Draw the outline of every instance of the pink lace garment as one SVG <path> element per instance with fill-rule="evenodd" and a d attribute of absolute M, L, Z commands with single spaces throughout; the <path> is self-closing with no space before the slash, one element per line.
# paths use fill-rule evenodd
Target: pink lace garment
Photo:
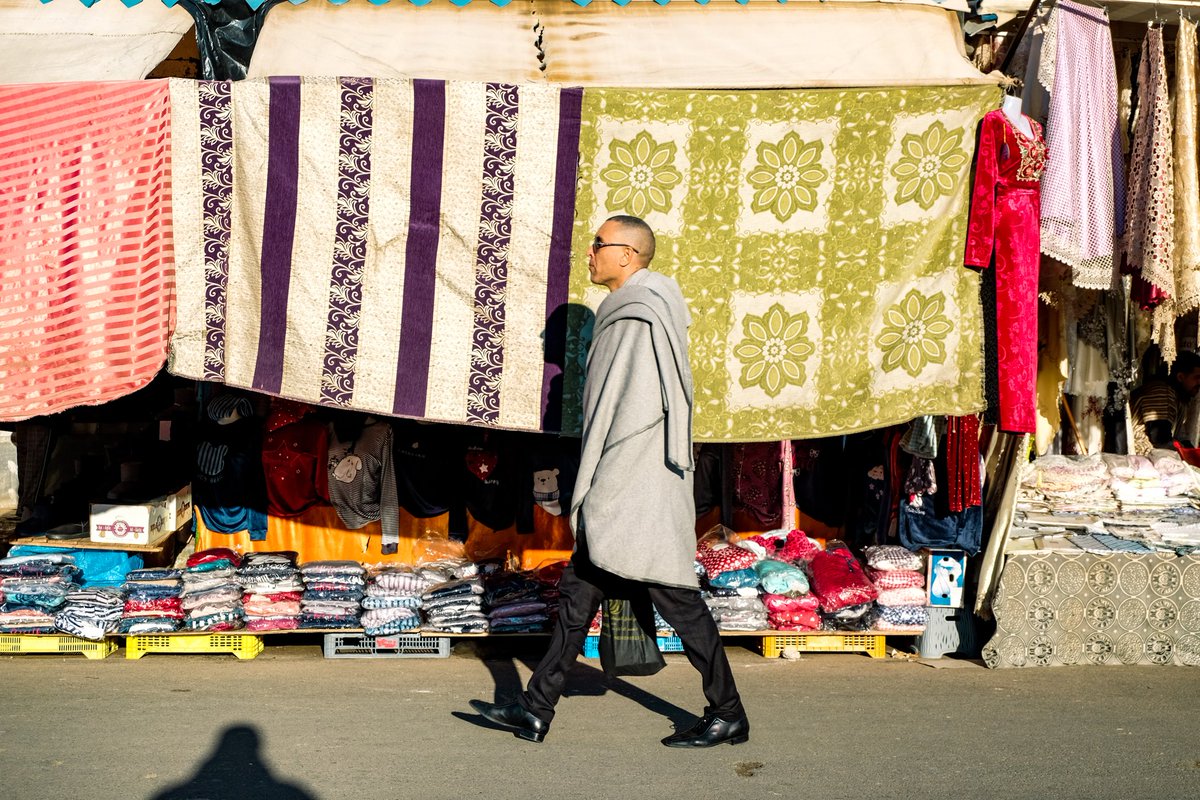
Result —
<path fill-rule="evenodd" d="M 1067 0 L 1059 0 L 1055 20 L 1055 53 L 1054 74 L 1046 136 L 1049 153 L 1048 165 L 1041 182 L 1041 252 L 1071 266 L 1073 284 L 1082 288 L 1106 290 L 1114 286 L 1116 244 L 1125 227 L 1125 181 L 1117 112 L 1116 70 L 1107 12 Z"/>

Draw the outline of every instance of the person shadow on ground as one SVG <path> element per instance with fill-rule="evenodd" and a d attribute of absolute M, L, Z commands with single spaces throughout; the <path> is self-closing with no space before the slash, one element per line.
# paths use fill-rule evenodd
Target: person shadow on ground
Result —
<path fill-rule="evenodd" d="M 185 783 L 170 787 L 155 795 L 151 800 L 208 800 L 215 797 L 224 800 L 317 800 L 317 797 L 298 785 L 281 781 L 272 774 L 261 753 L 261 737 L 255 728 L 247 725 L 236 725 L 225 728 L 214 751 L 197 769 L 195 774 Z"/>
<path fill-rule="evenodd" d="M 610 691 L 635 702 L 647 709 L 666 718 L 679 730 L 687 729 L 696 721 L 694 714 L 620 678 L 608 679 L 603 671 L 580 656 L 569 673 L 563 697 L 600 696 Z M 511 652 L 517 646 L 510 642 L 491 648 L 481 641 L 476 653 L 489 670 L 495 683 L 493 702 L 499 704 L 513 702 L 525 687 L 516 668 L 518 660 L 532 671 L 541 660 L 536 645 L 518 653 Z M 480 727 L 491 729 L 503 729 L 479 715 L 462 712 L 451 712 L 455 717 Z"/>

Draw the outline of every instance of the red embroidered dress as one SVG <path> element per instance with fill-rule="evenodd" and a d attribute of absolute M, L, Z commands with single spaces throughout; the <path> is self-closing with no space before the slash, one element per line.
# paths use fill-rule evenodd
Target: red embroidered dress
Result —
<path fill-rule="evenodd" d="M 984 269 L 994 262 L 996 271 L 996 334 L 999 376 L 999 428 L 1011 432 L 1034 432 L 1036 427 L 1037 296 L 1040 251 L 1040 180 L 1046 164 L 1047 152 L 1040 124 L 1029 119 L 1034 136 L 1028 137 L 1017 130 L 1000 109 L 985 114 L 981 127 L 964 264 Z"/>

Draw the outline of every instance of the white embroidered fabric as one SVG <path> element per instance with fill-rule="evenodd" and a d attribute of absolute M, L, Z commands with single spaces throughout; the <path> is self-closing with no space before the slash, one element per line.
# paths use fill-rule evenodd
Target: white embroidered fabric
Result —
<path fill-rule="evenodd" d="M 1048 163 L 1041 184 L 1041 252 L 1072 267 L 1072 283 L 1079 288 L 1110 290 L 1115 283 L 1115 255 L 1118 238 L 1124 229 L 1125 192 L 1123 159 L 1118 128 L 1116 72 L 1107 12 L 1067 0 L 1059 0 L 1053 26 L 1055 49 L 1054 82 L 1047 125 Z"/>

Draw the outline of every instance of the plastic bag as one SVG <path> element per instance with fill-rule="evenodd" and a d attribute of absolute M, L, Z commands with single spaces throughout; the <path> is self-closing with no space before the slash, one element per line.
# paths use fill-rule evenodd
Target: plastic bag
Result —
<path fill-rule="evenodd" d="M 781 561 L 767 560 L 756 565 L 755 569 L 765 591 L 771 594 L 798 596 L 809 593 L 809 583 L 803 571 L 797 567 Z"/>
<path fill-rule="evenodd" d="M 759 560 L 759 556 L 753 552 L 740 546 L 740 539 L 736 533 L 722 525 L 715 526 L 698 541 L 696 559 L 703 567 L 707 575 L 711 579 L 722 573 L 751 567 Z"/>
<path fill-rule="evenodd" d="M 606 599 L 599 641 L 599 652 L 602 668 L 609 678 L 625 675 L 653 675 L 666 666 L 657 644 L 652 603 L 647 595 L 633 599 Z"/>
<path fill-rule="evenodd" d="M 732 589 L 757 587 L 760 581 L 758 572 L 753 567 L 723 572 L 708 579 L 712 586 L 720 588 Z"/>

